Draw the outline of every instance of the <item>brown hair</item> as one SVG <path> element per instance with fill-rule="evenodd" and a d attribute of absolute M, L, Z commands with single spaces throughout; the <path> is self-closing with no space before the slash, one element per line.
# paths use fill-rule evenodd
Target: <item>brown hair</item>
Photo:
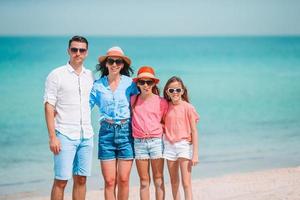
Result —
<path fill-rule="evenodd" d="M 174 76 L 170 78 L 167 82 L 164 88 L 163 93 L 164 97 L 167 101 L 171 101 L 171 100 L 167 93 L 168 88 L 171 83 L 175 82 L 179 82 L 181 85 L 184 92 L 182 95 L 182 99 L 187 102 L 189 103 L 189 100 L 188 93 L 187 89 L 182 80 L 182 79 L 176 76 Z"/>

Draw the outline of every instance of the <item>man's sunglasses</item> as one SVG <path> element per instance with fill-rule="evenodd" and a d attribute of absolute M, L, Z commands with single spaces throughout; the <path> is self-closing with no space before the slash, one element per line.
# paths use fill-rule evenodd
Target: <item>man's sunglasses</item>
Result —
<path fill-rule="evenodd" d="M 168 88 L 168 92 L 171 93 L 179 93 L 183 90 L 180 88 Z"/>
<path fill-rule="evenodd" d="M 112 65 L 113 65 L 115 62 L 117 66 L 118 66 L 124 63 L 123 59 L 116 59 L 108 58 L 107 60 L 107 64 Z"/>
<path fill-rule="evenodd" d="M 84 48 L 77 48 L 73 47 L 69 49 L 71 50 L 70 51 L 73 53 L 77 53 L 79 50 L 80 53 L 84 53 L 88 50 Z"/>
<path fill-rule="evenodd" d="M 154 81 L 152 80 L 139 80 L 137 81 L 138 85 L 143 85 L 148 84 L 146 85 L 150 86 L 154 84 Z"/>

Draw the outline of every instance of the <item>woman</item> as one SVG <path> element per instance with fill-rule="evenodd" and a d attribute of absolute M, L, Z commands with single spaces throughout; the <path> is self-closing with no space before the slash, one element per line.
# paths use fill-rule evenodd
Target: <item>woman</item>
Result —
<path fill-rule="evenodd" d="M 105 183 L 105 199 L 116 199 L 116 185 L 118 190 L 117 195 L 117 199 L 128 199 L 129 193 L 129 178 L 134 156 L 133 141 L 131 128 L 130 107 L 130 96 L 139 93 L 135 83 L 133 83 L 130 77 L 133 72 L 132 68 L 130 67 L 131 61 L 123 52 L 120 47 L 112 47 L 107 51 L 106 55 L 99 57 L 99 63 L 97 66 L 97 70 L 101 72 L 101 77 L 94 82 L 90 97 L 90 102 L 91 108 L 96 104 L 99 108 L 100 115 L 100 119 L 99 119 L 101 127 L 99 131 L 98 152 L 98 157 L 100 160 L 101 168 Z"/>

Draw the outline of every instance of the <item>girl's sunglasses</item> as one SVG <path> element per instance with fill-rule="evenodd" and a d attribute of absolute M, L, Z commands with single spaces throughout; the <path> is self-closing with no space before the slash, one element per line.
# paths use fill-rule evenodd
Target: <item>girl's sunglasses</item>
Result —
<path fill-rule="evenodd" d="M 137 81 L 138 85 L 143 85 L 148 84 L 146 85 L 150 86 L 154 84 L 154 81 L 152 80 L 139 80 Z"/>
<path fill-rule="evenodd" d="M 168 92 L 171 93 L 181 93 L 182 89 L 180 88 L 168 88 Z"/>
<path fill-rule="evenodd" d="M 123 59 L 115 59 L 109 58 L 108 57 L 107 62 L 109 65 L 113 65 L 115 62 L 117 66 L 118 66 L 124 63 Z"/>

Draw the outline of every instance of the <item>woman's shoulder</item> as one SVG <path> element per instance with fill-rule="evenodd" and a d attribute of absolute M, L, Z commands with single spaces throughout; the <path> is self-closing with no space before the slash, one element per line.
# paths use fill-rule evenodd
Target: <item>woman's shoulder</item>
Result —
<path fill-rule="evenodd" d="M 121 76 L 122 81 L 129 82 L 127 83 L 132 83 L 133 82 L 131 77 L 125 75 L 121 75 Z"/>
<path fill-rule="evenodd" d="M 104 77 L 95 78 L 95 82 L 100 82 L 108 78 L 106 77 L 108 76 L 102 76 Z"/>
<path fill-rule="evenodd" d="M 102 76 L 104 77 L 99 77 L 99 78 L 94 80 L 94 86 L 104 86 L 107 78 L 106 76 Z"/>

